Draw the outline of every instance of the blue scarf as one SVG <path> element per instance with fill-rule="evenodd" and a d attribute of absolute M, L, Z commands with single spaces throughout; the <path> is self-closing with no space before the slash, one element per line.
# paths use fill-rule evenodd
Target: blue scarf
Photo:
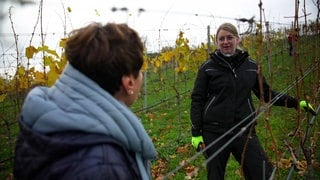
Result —
<path fill-rule="evenodd" d="M 135 152 L 137 163 L 143 179 L 151 179 L 150 170 L 150 160 L 155 159 L 157 154 L 153 144 L 140 121 L 134 113 L 125 105 L 117 100 L 93 81 L 77 70 L 68 64 L 63 73 L 53 86 L 49 88 L 45 87 L 36 87 L 30 92 L 26 99 L 23 107 L 22 114 L 25 118 L 26 122 L 31 128 L 43 133 L 50 133 L 62 131 L 77 130 L 90 133 L 96 133 L 105 134 L 112 137 L 121 143 L 129 150 Z"/>

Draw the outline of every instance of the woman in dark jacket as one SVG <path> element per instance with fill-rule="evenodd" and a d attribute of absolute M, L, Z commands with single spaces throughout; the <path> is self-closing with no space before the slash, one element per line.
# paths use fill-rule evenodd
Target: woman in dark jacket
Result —
<path fill-rule="evenodd" d="M 210 54 L 210 59 L 203 63 L 199 70 L 196 78 L 192 95 L 191 109 L 192 133 L 192 144 L 196 149 L 202 143 L 208 145 L 221 137 L 225 132 L 229 133 L 212 146 L 206 152 L 208 158 L 240 131 L 244 132 L 234 140 L 213 159 L 207 165 L 208 179 L 213 180 L 224 179 L 226 165 L 231 152 L 240 164 L 244 147 L 249 135 L 249 140 L 245 150 L 243 169 L 244 175 L 246 179 L 263 179 L 264 172 L 266 178 L 270 177 L 273 168 L 261 146 L 254 129 L 255 124 L 253 122 L 253 132 L 249 133 L 250 127 L 245 127 L 251 124 L 255 117 L 255 111 L 251 95 L 252 91 L 258 98 L 262 98 L 267 102 L 277 96 L 279 97 L 274 103 L 274 105 L 281 106 L 285 106 L 289 108 L 297 108 L 298 104 L 297 99 L 287 95 L 278 96 L 278 93 L 270 89 L 263 77 L 260 86 L 258 74 L 258 67 L 257 63 L 250 59 L 248 53 L 237 48 L 240 40 L 236 27 L 229 23 L 224 23 L 218 29 L 216 35 L 217 50 Z M 303 101 L 302 105 L 309 105 Z"/>
<path fill-rule="evenodd" d="M 110 23 L 103 25 L 95 22 L 85 27 L 73 31 L 66 44 L 65 53 L 69 62 L 60 77 L 52 87 L 37 87 L 31 90 L 25 100 L 21 114 L 20 124 L 21 130 L 16 146 L 14 166 L 14 173 L 15 179 L 67 179 L 142 179 L 147 180 L 151 179 L 150 166 L 150 161 L 156 158 L 156 151 L 152 142 L 140 121 L 129 108 L 138 96 L 142 83 L 143 45 L 137 33 L 125 24 Z"/>

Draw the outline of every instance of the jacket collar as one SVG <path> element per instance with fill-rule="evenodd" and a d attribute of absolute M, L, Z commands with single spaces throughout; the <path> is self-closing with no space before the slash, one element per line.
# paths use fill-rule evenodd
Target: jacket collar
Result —
<path fill-rule="evenodd" d="M 217 49 L 212 53 L 210 54 L 210 58 L 214 61 L 221 65 L 222 66 L 227 67 L 231 67 L 233 70 L 234 68 L 237 69 L 249 56 L 249 55 L 247 51 L 242 51 L 244 50 L 237 49 L 235 54 L 229 57 L 225 56 L 221 53 L 219 49 Z"/>

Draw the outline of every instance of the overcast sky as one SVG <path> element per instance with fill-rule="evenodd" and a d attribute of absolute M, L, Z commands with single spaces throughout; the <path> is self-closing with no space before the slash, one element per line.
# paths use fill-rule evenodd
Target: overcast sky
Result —
<path fill-rule="evenodd" d="M 240 31 L 246 31 L 246 24 L 235 21 L 236 18 L 250 18 L 255 16 L 255 20 L 260 21 L 260 10 L 258 5 L 261 0 L 162 0 L 81 0 L 44 0 L 44 31 L 48 33 L 63 33 L 63 4 L 65 8 L 70 7 L 72 12 L 67 13 L 67 27 L 66 31 L 83 26 L 92 21 L 98 21 L 103 23 L 110 22 L 122 22 L 127 23 L 138 31 L 140 35 L 147 39 L 150 47 L 157 48 L 152 44 L 157 41 L 170 44 L 174 41 L 178 34 L 179 30 L 185 31 L 186 35 L 192 44 L 206 39 L 207 27 L 209 24 L 212 35 L 220 23 L 226 21 L 231 22 L 238 26 Z M 294 4 L 296 0 L 264 0 L 262 5 L 263 11 L 266 20 L 271 22 L 271 26 L 274 28 L 279 25 L 290 24 L 293 19 L 295 8 Z M 32 32 L 36 22 L 36 18 L 38 14 L 38 4 L 39 0 L 29 0 L 37 3 L 33 5 L 23 6 L 13 4 L 12 15 L 14 26 L 17 32 L 26 34 Z M 312 2 L 316 0 L 305 0 L 307 14 L 312 13 L 306 18 L 314 20 L 316 16 L 316 7 Z M 13 33 L 8 18 L 4 18 L 2 24 L 1 33 Z M 303 15 L 304 0 L 300 0 L 299 16 Z M 2 11 L 8 11 L 9 3 L 6 3 Z M 116 8 L 116 11 L 111 11 L 112 7 Z M 126 7 L 127 11 L 119 10 Z M 145 12 L 138 12 L 142 8 Z M 303 21 L 304 17 L 299 19 Z"/>
<path fill-rule="evenodd" d="M 260 21 L 260 10 L 258 5 L 261 0 L 85 0 L 44 0 L 43 19 L 44 33 L 47 33 L 46 40 L 46 44 L 52 47 L 57 46 L 59 38 L 63 37 L 64 25 L 65 20 L 67 25 L 66 32 L 70 32 L 72 29 L 81 27 L 93 21 L 96 21 L 104 23 L 109 22 L 128 23 L 131 27 L 135 28 L 146 41 L 148 51 L 157 51 L 163 46 L 174 46 L 174 42 L 177 37 L 180 30 L 184 31 L 191 44 L 198 44 L 201 42 L 206 42 L 207 36 L 207 26 L 210 26 L 211 34 L 215 34 L 215 29 L 223 22 L 231 22 L 238 26 L 240 32 L 244 32 L 248 25 L 234 20 L 237 18 L 250 18 L 254 16 L 256 21 Z M 0 7 L 2 18 L 0 24 L 0 44 L 2 49 L 6 50 L 14 47 L 11 24 L 8 17 L 8 10 L 11 5 L 12 9 L 12 17 L 15 30 L 19 37 L 19 46 L 23 50 L 30 40 L 30 35 L 35 27 L 36 21 L 39 11 L 39 0 L 28 0 L 36 3 L 34 4 L 22 6 L 10 0 L 0 0 Z M 273 29 L 279 26 L 289 26 L 292 22 L 295 10 L 295 0 L 264 0 L 262 6 L 263 10 L 263 21 L 269 21 Z M 304 1 L 306 2 L 306 11 L 308 20 L 315 20 L 317 10 L 313 0 L 300 0 L 299 16 L 303 16 L 303 11 Z M 64 20 L 63 8 L 71 7 L 71 11 Z M 299 21 L 304 21 L 304 18 L 300 18 Z M 36 31 L 39 33 L 39 24 Z M 126 8 L 126 11 L 119 9 Z M 138 11 L 143 8 L 143 12 Z M 37 43 L 35 38 L 33 43 Z M 116 11 L 111 10 L 114 7 Z"/>

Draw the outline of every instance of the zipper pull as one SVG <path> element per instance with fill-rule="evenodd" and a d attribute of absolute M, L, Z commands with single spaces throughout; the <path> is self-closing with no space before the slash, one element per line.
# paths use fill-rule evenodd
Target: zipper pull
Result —
<path fill-rule="evenodd" d="M 234 75 L 235 78 L 237 78 L 237 75 L 235 71 L 235 68 L 233 68 L 232 71 Z"/>

